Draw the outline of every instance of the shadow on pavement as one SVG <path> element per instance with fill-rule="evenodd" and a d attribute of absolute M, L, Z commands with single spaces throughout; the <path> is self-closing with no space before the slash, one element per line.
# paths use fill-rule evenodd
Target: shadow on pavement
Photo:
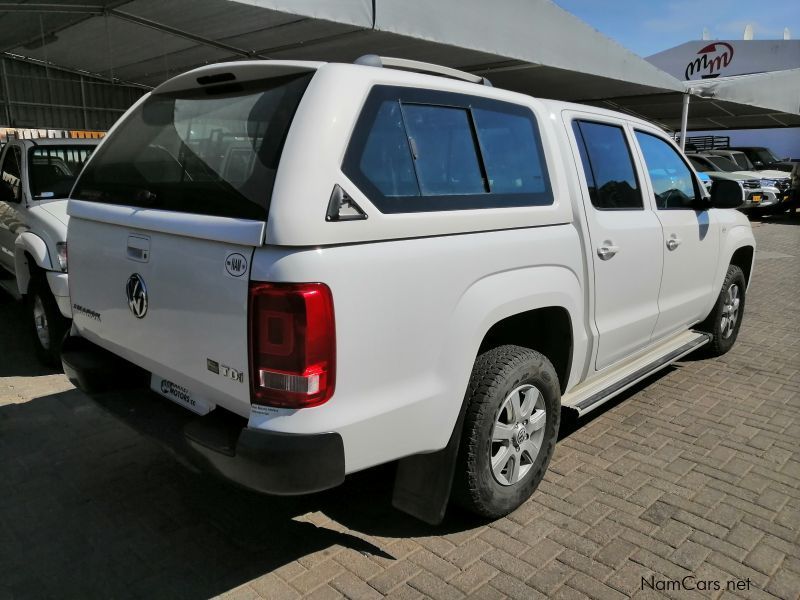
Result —
<path fill-rule="evenodd" d="M 20 377 L 50 375 L 56 373 L 56 370 L 40 365 L 35 358 L 32 335 L 28 329 L 28 321 L 24 304 L 8 295 L 4 289 L 0 288 L 0 377 L 6 377 L 15 376 Z"/>
<path fill-rule="evenodd" d="M 365 536 L 397 537 L 435 535 L 477 527 L 481 522 L 454 511 L 440 528 L 429 527 L 390 508 L 394 468 L 392 464 L 352 476 L 339 488 L 311 496 L 288 498 L 263 496 L 234 487 L 183 467 L 161 448 L 119 422 L 77 390 L 71 390 L 0 408 L 0 598 L 87 597 L 207 598 L 226 591 L 315 552 L 340 547 L 386 559 L 395 558 L 365 538 L 343 532 L 320 516 L 321 527 L 296 517 L 320 511 L 343 526 Z"/>

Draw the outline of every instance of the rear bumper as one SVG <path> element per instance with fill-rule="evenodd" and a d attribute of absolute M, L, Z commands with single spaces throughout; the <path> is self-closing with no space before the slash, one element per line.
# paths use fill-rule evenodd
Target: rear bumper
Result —
<path fill-rule="evenodd" d="M 154 439 L 208 471 L 248 489 L 268 494 L 295 495 L 311 493 L 335 487 L 344 481 L 345 471 L 344 449 L 341 436 L 334 432 L 298 435 L 249 428 L 245 419 L 219 408 L 204 416 L 197 416 L 150 391 L 148 373 L 80 337 L 70 336 L 65 341 L 62 350 L 62 362 L 65 373 L 71 381 L 105 409 L 141 433 Z"/>

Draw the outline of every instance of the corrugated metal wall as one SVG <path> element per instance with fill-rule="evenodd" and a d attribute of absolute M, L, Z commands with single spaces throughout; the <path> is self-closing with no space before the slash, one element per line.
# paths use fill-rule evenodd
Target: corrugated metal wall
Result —
<path fill-rule="evenodd" d="M 36 65 L 4 57 L 0 62 L 0 125 L 9 127 L 32 128 L 107 130 L 146 90 L 137 87 L 106 82 L 99 79 Z"/>

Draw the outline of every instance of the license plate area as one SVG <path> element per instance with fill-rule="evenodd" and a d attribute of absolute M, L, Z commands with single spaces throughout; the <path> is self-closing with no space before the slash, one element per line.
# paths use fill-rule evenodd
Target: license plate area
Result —
<path fill-rule="evenodd" d="M 154 373 L 152 373 L 150 385 L 151 390 L 185 408 L 199 415 L 205 415 L 212 411 L 216 405 L 207 399 L 200 396 L 190 390 Z"/>

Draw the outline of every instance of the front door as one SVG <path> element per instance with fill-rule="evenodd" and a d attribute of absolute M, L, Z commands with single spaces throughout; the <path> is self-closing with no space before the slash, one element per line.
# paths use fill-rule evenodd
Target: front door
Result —
<path fill-rule="evenodd" d="M 702 207 L 700 187 L 692 171 L 673 145 L 657 133 L 635 130 L 635 136 L 649 175 L 648 185 L 656 203 L 656 214 L 663 228 L 663 246 L 664 266 L 659 297 L 659 317 L 653 332 L 653 339 L 658 339 L 693 325 L 707 316 L 716 295 L 713 289 L 719 256 L 720 232 L 713 212 Z"/>
<path fill-rule="evenodd" d="M 628 132 L 622 122 L 611 119 L 598 119 L 593 115 L 590 120 L 577 119 L 572 122 L 573 132 L 582 163 L 584 207 L 591 245 L 594 276 L 594 319 L 599 338 L 594 368 L 601 370 L 645 347 L 649 342 L 658 317 L 658 297 L 662 271 L 662 235 L 661 224 L 643 195 L 632 157 Z"/>

